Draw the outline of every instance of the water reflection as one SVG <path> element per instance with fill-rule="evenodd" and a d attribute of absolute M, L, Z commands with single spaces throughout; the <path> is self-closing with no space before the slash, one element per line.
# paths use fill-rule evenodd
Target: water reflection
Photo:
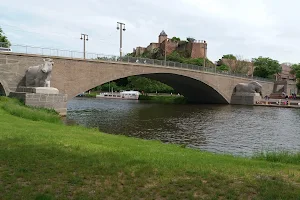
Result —
<path fill-rule="evenodd" d="M 191 147 L 214 152 L 223 153 L 229 153 L 237 155 L 251 155 L 254 151 L 267 150 L 283 150 L 300 151 L 300 126 L 298 122 L 300 118 L 300 110 L 294 109 L 242 106 L 218 105 L 168 105 L 141 103 L 137 101 L 88 99 L 82 98 L 75 98 L 68 103 L 68 110 L 67 121 L 74 121 L 82 125 L 89 127 L 97 127 L 104 132 L 114 134 L 121 134 L 148 139 L 153 139 L 171 143 L 186 144 Z"/>

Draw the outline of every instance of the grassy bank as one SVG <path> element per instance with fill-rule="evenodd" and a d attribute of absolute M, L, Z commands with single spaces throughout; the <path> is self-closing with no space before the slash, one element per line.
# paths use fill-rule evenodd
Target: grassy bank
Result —
<path fill-rule="evenodd" d="M 140 95 L 139 98 L 139 100 L 143 100 L 155 103 L 172 104 L 183 104 L 187 103 L 187 101 L 185 97 L 181 96 L 173 95 L 175 96 L 152 96 L 144 95 Z"/>
<path fill-rule="evenodd" d="M 182 148 L 176 145 L 163 144 L 157 141 L 149 141 L 122 136 L 118 136 L 101 133 L 97 130 L 74 126 L 65 126 L 59 123 L 50 123 L 46 120 L 34 121 L 30 117 L 20 115 L 4 109 L 5 105 L 9 100 L 0 100 L 0 199 L 42 199 L 46 200 L 55 199 L 300 199 L 300 164 L 287 164 L 284 160 L 273 162 L 234 157 L 225 155 L 216 155 L 211 153 Z M 43 116 L 49 113 L 49 110 L 35 110 L 34 114 Z M 22 106 L 16 102 L 10 102 L 11 110 L 15 106 Z"/>

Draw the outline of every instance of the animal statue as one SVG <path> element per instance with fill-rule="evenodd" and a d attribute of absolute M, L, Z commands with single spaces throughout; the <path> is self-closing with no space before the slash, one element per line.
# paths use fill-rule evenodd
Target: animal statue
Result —
<path fill-rule="evenodd" d="M 52 59 L 48 58 L 44 59 L 43 58 L 44 63 L 40 65 L 36 66 L 29 67 L 26 71 L 25 77 L 26 81 L 26 87 L 50 87 L 50 83 L 52 68 L 54 63 Z"/>
<path fill-rule="evenodd" d="M 235 86 L 234 91 L 235 92 L 254 93 L 260 93 L 258 94 L 262 95 L 262 85 L 259 83 L 255 81 L 253 81 L 249 83 L 240 83 Z"/>

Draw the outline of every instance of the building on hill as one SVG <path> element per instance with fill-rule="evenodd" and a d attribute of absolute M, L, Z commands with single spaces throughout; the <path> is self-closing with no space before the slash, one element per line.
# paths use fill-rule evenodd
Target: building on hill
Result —
<path fill-rule="evenodd" d="M 174 51 L 185 52 L 185 56 L 188 58 L 206 58 L 207 56 L 207 45 L 206 41 L 202 40 L 201 40 L 179 41 L 170 39 L 163 29 L 163 31 L 159 34 L 158 39 L 158 43 L 153 42 L 151 43 L 146 47 L 137 47 L 133 50 L 133 54 L 137 57 L 142 55 L 145 53 L 154 53 L 154 51 L 158 49 L 161 50 L 163 56 L 168 55 L 169 55 Z"/>
<path fill-rule="evenodd" d="M 293 74 L 291 74 L 291 69 L 292 71 L 291 66 L 293 64 L 288 63 L 285 63 L 281 64 L 282 71 L 279 73 L 274 76 L 276 76 L 276 80 L 290 80 L 294 81 L 296 80 L 296 76 Z"/>

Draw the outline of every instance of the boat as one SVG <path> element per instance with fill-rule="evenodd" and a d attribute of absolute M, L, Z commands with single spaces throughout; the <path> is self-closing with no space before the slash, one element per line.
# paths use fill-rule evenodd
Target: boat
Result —
<path fill-rule="evenodd" d="M 100 98 L 117 99 L 125 99 L 134 100 L 138 100 L 139 96 L 141 93 L 138 91 L 124 91 L 120 92 L 109 92 L 101 93 L 98 95 L 96 95 L 96 98 Z"/>

